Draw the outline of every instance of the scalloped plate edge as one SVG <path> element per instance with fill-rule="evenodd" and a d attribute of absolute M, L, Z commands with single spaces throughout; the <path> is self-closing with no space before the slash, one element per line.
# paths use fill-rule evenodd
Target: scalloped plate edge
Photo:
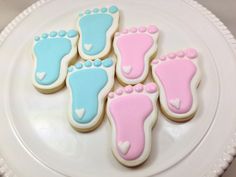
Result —
<path fill-rule="evenodd" d="M 222 154 L 215 163 L 209 171 L 210 172 L 206 173 L 205 177 L 217 177 L 221 175 L 227 168 L 232 161 L 234 157 L 236 154 L 236 129 L 235 132 L 229 142 L 225 147 L 225 149 Z M 203 6 L 197 2 L 193 0 L 182 0 L 187 3 L 193 7 L 199 10 L 199 12 L 209 19 L 217 28 L 224 36 L 225 38 L 232 48 L 236 56 L 236 41 L 234 37 L 228 29 L 213 13 Z M 0 34 L 0 47 L 4 42 L 10 34 L 17 26 L 22 21 L 35 10 L 52 0 L 40 0 L 30 6 L 22 12 L 9 23 L 3 30 Z M 17 176 L 11 169 L 7 164 L 7 163 L 4 159 L 0 153 L 0 175 L 2 175 L 2 177 L 17 177 Z"/>

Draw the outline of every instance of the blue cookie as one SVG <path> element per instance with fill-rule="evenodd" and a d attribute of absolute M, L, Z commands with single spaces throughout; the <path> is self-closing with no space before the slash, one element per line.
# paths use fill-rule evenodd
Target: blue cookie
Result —
<path fill-rule="evenodd" d="M 76 59 L 77 54 L 77 50 L 78 32 L 73 30 L 66 31 L 62 30 L 57 32 L 53 31 L 49 33 L 44 33 L 40 36 L 36 36 L 34 40 L 33 49 L 34 66 L 33 77 L 33 85 L 40 91 L 44 93 L 51 93 L 56 91 L 60 89 L 64 85 L 67 73 L 68 66 L 72 61 Z"/>
<path fill-rule="evenodd" d="M 84 12 L 80 13 L 78 18 L 77 23 L 78 30 L 80 34 L 79 46 L 78 46 L 81 57 L 85 59 L 90 59 L 103 58 L 110 52 L 111 46 L 112 38 L 115 32 L 117 31 L 119 22 L 119 9 L 115 6 L 109 6 L 111 7 L 96 8 L 89 10 L 85 10 Z"/>
<path fill-rule="evenodd" d="M 112 59 L 106 59 L 102 61 L 98 59 L 94 61 L 87 61 L 83 63 L 80 62 L 75 65 L 68 68 L 68 74 L 66 83 L 68 88 L 69 88 L 70 94 L 69 119 L 72 126 L 80 131 L 85 132 L 90 131 L 96 128 L 102 120 L 106 96 L 112 88 L 114 83 L 114 71 L 115 65 Z"/>

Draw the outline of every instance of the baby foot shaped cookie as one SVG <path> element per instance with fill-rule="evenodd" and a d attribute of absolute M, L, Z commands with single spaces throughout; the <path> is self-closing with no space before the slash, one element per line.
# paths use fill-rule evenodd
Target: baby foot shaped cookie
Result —
<path fill-rule="evenodd" d="M 106 59 L 102 61 L 98 59 L 94 61 L 87 61 L 84 63 L 78 63 L 74 66 L 71 66 L 68 70 L 67 82 L 66 82 L 70 92 L 69 120 L 72 126 L 76 129 L 82 132 L 90 131 L 96 128 L 100 123 L 102 121 L 105 101 L 105 99 L 110 90 L 113 86 L 114 82 L 114 71 L 115 65 L 111 59 Z"/>
<path fill-rule="evenodd" d="M 33 78 L 33 85 L 40 91 L 44 93 L 51 93 L 56 91 L 60 89 L 64 85 L 67 73 L 67 69 L 69 64 L 73 62 L 76 58 L 77 54 L 77 45 L 78 35 L 77 31 L 73 30 L 66 31 L 62 30 L 58 32 L 54 31 L 48 33 L 44 33 L 40 36 L 36 36 L 34 41 L 33 48 L 34 67 Z"/>
<path fill-rule="evenodd" d="M 115 53 L 117 56 L 118 63 L 117 61 L 116 72 L 117 76 L 120 81 L 126 84 L 136 84 L 144 81 L 148 74 L 149 68 L 149 64 L 152 56 L 156 53 L 157 49 L 157 41 L 159 34 L 159 29 L 153 25 L 148 26 L 150 27 L 145 27 L 126 29 L 121 32 L 116 33 L 113 44 Z"/>
<path fill-rule="evenodd" d="M 197 110 L 198 103 L 197 100 L 197 88 L 200 81 L 200 72 L 198 62 L 198 55 L 196 49 L 185 49 L 187 50 L 170 53 L 166 56 L 162 56 L 158 59 L 152 61 L 152 72 L 154 79 L 160 87 L 160 101 L 161 107 L 163 111 L 167 116 L 169 118 L 175 121 L 180 122 L 186 121 L 192 118 Z"/>
<path fill-rule="evenodd" d="M 155 83 L 151 83 L 144 85 L 140 84 L 133 86 L 127 86 L 124 88 L 120 88 L 113 92 L 109 93 L 107 107 L 107 114 L 109 118 L 112 128 L 112 148 L 114 156 L 118 159 L 119 162 L 126 166 L 130 167 L 139 165 L 143 163 L 148 157 L 150 153 L 151 149 L 151 131 L 157 119 L 157 104 L 156 106 L 158 95 L 157 87 Z"/>
<path fill-rule="evenodd" d="M 115 6 L 110 6 L 112 7 L 108 7 L 89 9 L 79 14 L 77 25 L 80 35 L 79 46 L 78 46 L 81 57 L 85 59 L 91 59 L 102 58 L 106 56 L 110 51 L 111 47 L 111 40 L 116 30 L 117 32 L 119 21 L 119 9 Z"/>

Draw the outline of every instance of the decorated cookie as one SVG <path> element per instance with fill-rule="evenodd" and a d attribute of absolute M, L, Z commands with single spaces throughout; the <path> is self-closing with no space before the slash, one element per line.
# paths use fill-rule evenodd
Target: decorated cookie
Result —
<path fill-rule="evenodd" d="M 85 59 L 91 59 L 102 58 L 106 56 L 110 51 L 112 38 L 115 32 L 117 31 L 119 22 L 119 9 L 115 6 L 111 6 L 109 7 L 104 7 L 100 8 L 88 9 L 81 13 L 80 13 L 78 18 L 77 25 L 80 35 L 79 46 L 78 46 L 81 57 Z"/>
<path fill-rule="evenodd" d="M 115 65 L 111 59 L 106 59 L 102 61 L 98 59 L 94 61 L 87 61 L 83 63 L 79 62 L 75 66 L 71 66 L 68 70 L 67 82 L 67 87 L 69 88 L 70 94 L 69 120 L 72 126 L 80 131 L 85 132 L 90 131 L 94 129 L 98 126 L 101 121 L 103 117 L 103 113 L 104 109 L 105 99 L 108 93 L 113 86 L 114 82 L 114 71 Z"/>
<path fill-rule="evenodd" d="M 60 31 L 53 31 L 49 33 L 44 33 L 40 36 L 36 36 L 34 40 L 33 49 L 34 66 L 33 79 L 33 85 L 40 91 L 44 93 L 51 93 L 56 91 L 60 89 L 64 85 L 67 73 L 68 64 L 73 63 L 76 58 L 77 54 L 77 45 L 78 35 L 77 31 L 73 30 L 66 31 L 62 30 Z"/>
<path fill-rule="evenodd" d="M 200 81 L 200 72 L 198 64 L 198 55 L 196 49 L 187 49 L 185 50 L 167 54 L 166 56 L 162 56 L 152 62 L 152 72 L 154 79 L 160 87 L 160 101 L 161 107 L 163 111 L 167 116 L 169 118 L 175 121 L 179 122 L 186 121 L 193 117 L 197 109 L 198 104 L 197 99 L 197 88 Z"/>
<path fill-rule="evenodd" d="M 156 106 L 158 95 L 157 87 L 155 83 L 151 83 L 144 85 L 140 84 L 133 86 L 127 86 L 124 88 L 120 88 L 113 92 L 109 93 L 107 107 L 107 114 L 109 118 L 112 128 L 112 148 L 114 156 L 118 159 L 119 162 L 126 166 L 130 167 L 139 165 L 143 163 L 148 157 L 150 153 L 151 149 L 151 131 L 157 119 L 157 104 Z"/>
<path fill-rule="evenodd" d="M 156 53 L 157 49 L 157 41 L 159 33 L 159 29 L 153 25 L 146 27 L 140 27 L 138 28 L 134 27 L 129 29 L 126 29 L 121 32 L 116 33 L 113 44 L 115 53 L 117 55 L 118 63 L 117 61 L 116 72 L 117 76 L 120 81 L 126 84 L 136 84 L 144 81 L 148 74 L 149 68 L 149 64 L 152 56 Z"/>

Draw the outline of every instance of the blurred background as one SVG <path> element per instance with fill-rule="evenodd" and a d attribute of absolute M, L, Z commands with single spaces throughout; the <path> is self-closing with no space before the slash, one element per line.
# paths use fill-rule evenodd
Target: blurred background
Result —
<path fill-rule="evenodd" d="M 211 11 L 219 18 L 220 18 L 222 22 L 226 25 L 235 37 L 236 37 L 236 0 L 196 0 L 203 5 Z M 31 5 L 33 3 L 37 1 L 38 0 L 0 0 L 0 31 L 16 16 L 23 10 L 27 7 Z M 222 177 L 236 177 L 236 159 L 235 159 L 230 166 L 223 175 Z"/>

